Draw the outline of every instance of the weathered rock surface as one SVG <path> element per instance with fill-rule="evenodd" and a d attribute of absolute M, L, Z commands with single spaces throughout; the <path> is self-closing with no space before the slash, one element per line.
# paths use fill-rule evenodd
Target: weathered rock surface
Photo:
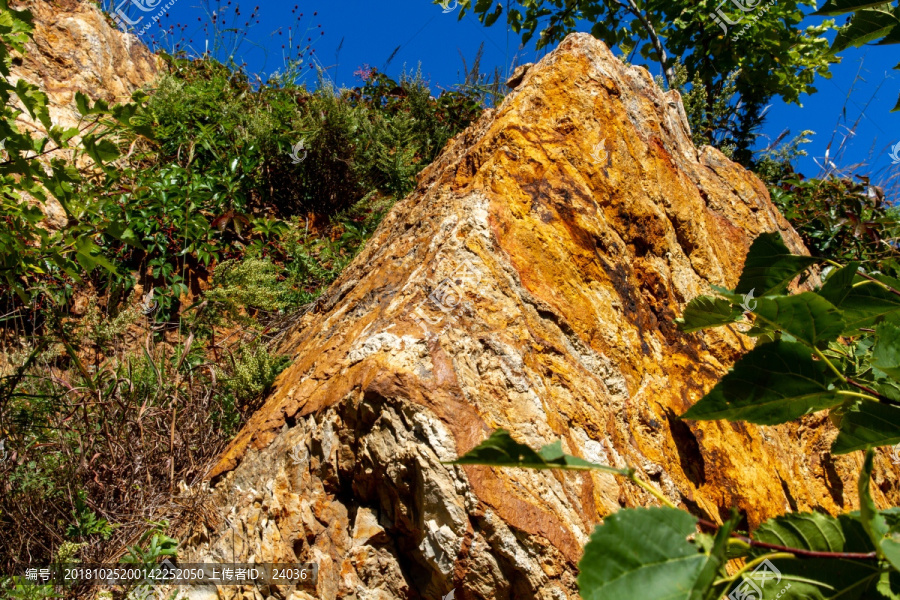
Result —
<path fill-rule="evenodd" d="M 564 450 L 595 462 L 640 468 L 673 502 L 716 522 L 734 505 L 746 511 L 749 527 L 785 510 L 852 510 L 859 456 L 832 458 L 827 452 L 833 432 L 818 414 L 801 423 L 770 428 L 724 422 L 684 422 L 675 418 L 703 395 L 753 342 L 733 328 L 686 336 L 672 324 L 688 301 L 714 284 L 734 287 L 750 242 L 761 232 L 779 231 L 794 251 L 805 251 L 798 237 L 772 205 L 762 182 L 712 148 L 694 149 L 678 94 L 660 92 L 645 69 L 625 66 L 591 36 L 576 33 L 529 70 L 504 103 L 461 134 L 421 176 L 416 191 L 395 206 L 370 243 L 317 306 L 284 339 L 295 360 L 278 380 L 277 389 L 227 450 L 213 473 L 219 517 L 197 531 L 186 559 L 317 562 L 318 587 L 304 591 L 221 588 L 222 598 L 440 598 L 454 588 L 456 599 L 576 599 L 576 562 L 593 526 L 619 507 L 656 504 L 652 496 L 612 476 L 443 465 L 502 427 L 535 447 L 562 437 Z M 898 498 L 895 481 L 878 480 L 880 500 Z"/>
<path fill-rule="evenodd" d="M 37 86 L 48 95 L 49 111 L 53 123 L 65 128 L 78 127 L 80 119 L 75 103 L 75 92 L 80 92 L 95 100 L 102 99 L 110 104 L 130 101 L 133 91 L 154 81 L 160 71 L 161 61 L 133 35 L 124 33 L 114 27 L 96 4 L 87 0 L 22 0 L 12 3 L 13 8 L 30 10 L 34 18 L 33 38 L 26 46 L 25 56 L 14 56 L 10 79 L 14 85 L 20 78 Z M 44 209 L 50 225 L 58 228 L 67 225 L 65 213 L 54 199 Z M 31 119 L 26 111 L 16 120 L 23 131 L 46 133 L 42 124 Z"/>

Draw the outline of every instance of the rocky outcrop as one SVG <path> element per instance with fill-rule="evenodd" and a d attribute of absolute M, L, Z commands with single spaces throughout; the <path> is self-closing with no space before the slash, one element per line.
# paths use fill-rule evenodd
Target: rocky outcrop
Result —
<path fill-rule="evenodd" d="M 76 127 L 80 119 L 74 100 L 76 92 L 81 92 L 94 99 L 101 99 L 111 104 L 130 101 L 132 93 L 137 89 L 152 82 L 160 72 L 161 60 L 133 35 L 124 33 L 117 28 L 95 3 L 88 0 L 30 0 L 14 2 L 15 9 L 28 9 L 34 16 L 34 37 L 26 46 L 26 55 L 14 59 L 11 82 L 23 79 L 37 86 L 49 96 L 52 121 L 64 127 Z"/>
<path fill-rule="evenodd" d="M 732 505 L 746 511 L 748 527 L 784 510 L 852 510 L 859 456 L 830 457 L 827 419 L 811 416 L 805 423 L 766 428 L 743 424 L 678 420 L 753 342 L 734 327 L 690 335 L 677 332 L 673 320 L 691 298 L 708 291 L 711 284 L 734 287 L 751 241 L 762 232 L 779 230 L 793 251 L 805 251 L 797 235 L 774 208 L 761 181 L 712 148 L 694 149 L 678 93 L 660 91 L 645 69 L 625 66 L 601 43 L 586 34 L 574 34 L 528 71 L 504 102 L 451 142 L 437 161 L 421 174 L 416 191 L 393 208 L 372 240 L 321 301 L 283 339 L 295 362 L 279 377 L 276 390 L 229 447 L 212 473 L 218 516 L 196 527 L 185 559 L 313 562 L 319 565 L 317 587 L 301 591 L 221 588 L 220 597 L 354 599 L 440 598 L 455 588 L 455 599 L 576 599 L 576 562 L 593 526 L 620 507 L 656 504 L 645 492 L 608 474 L 542 472 L 445 465 L 502 426 L 534 447 L 561 438 L 565 451 L 603 464 L 638 467 L 674 502 L 707 519 L 720 522 Z M 878 493 L 897 499 L 896 483 L 881 480 Z M 213 591 L 194 589 L 191 597 L 210 597 Z"/>
<path fill-rule="evenodd" d="M 64 128 L 79 127 L 80 118 L 75 103 L 75 93 L 80 92 L 95 100 L 102 99 L 110 104 L 130 101 L 133 91 L 152 82 L 158 75 L 162 66 L 160 59 L 133 35 L 124 33 L 117 29 L 95 3 L 88 0 L 29 0 L 10 3 L 15 10 L 28 9 L 34 17 L 33 39 L 27 44 L 25 56 L 14 56 L 10 80 L 14 85 L 20 78 L 37 86 L 48 95 L 48 107 L 53 124 Z M 67 225 L 65 213 L 54 199 L 44 209 L 49 225 L 58 228 Z M 44 134 L 43 125 L 31 119 L 26 111 L 17 119 L 21 130 Z"/>

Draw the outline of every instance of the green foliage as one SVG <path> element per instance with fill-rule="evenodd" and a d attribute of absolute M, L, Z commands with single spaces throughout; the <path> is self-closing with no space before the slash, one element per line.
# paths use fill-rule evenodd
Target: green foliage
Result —
<path fill-rule="evenodd" d="M 0 280 L 7 291 L 16 294 L 23 303 L 31 301 L 36 294 L 44 295 L 57 305 L 66 301 L 71 290 L 69 284 L 100 266 L 115 272 L 115 266 L 101 254 L 93 239 L 97 234 L 110 230 L 110 222 L 88 205 L 76 198 L 74 191 L 82 180 L 78 170 L 52 154 L 71 147 L 69 141 L 80 132 L 84 135 L 82 145 L 74 149 L 76 161 L 81 154 L 91 157 L 97 167 L 119 155 L 115 145 L 94 130 L 108 116 L 112 121 L 127 120 L 131 116 L 118 111 L 111 111 L 101 101 L 91 107 L 85 98 L 79 96 L 79 105 L 87 118 L 80 128 L 61 129 L 50 122 L 46 95 L 36 87 L 21 79 L 13 86 L 8 80 L 11 61 L 10 48 L 24 53 L 24 44 L 32 31 L 31 16 L 27 11 L 11 10 L 4 0 L 0 6 L 0 72 L 4 77 L 0 84 L 0 132 L 6 159 L 0 163 L 0 218 L 5 223 L 0 235 Z M 54 198 L 63 208 L 68 218 L 68 227 L 52 232 L 42 223 L 43 215 L 36 202 L 45 203 Z M 33 137 L 30 133 L 21 131 L 15 120 L 24 112 L 48 131 L 47 137 Z M 48 285 L 51 272 L 59 272 L 59 285 Z M 50 158 L 48 170 L 37 158 L 43 156 Z"/>
<path fill-rule="evenodd" d="M 678 58 L 671 67 L 675 77 L 670 83 L 671 89 L 679 90 L 691 130 L 692 140 L 695 146 L 712 145 L 731 158 L 738 147 L 748 148 L 753 138 L 752 131 L 741 129 L 740 123 L 736 122 L 735 104 L 737 95 L 736 80 L 739 72 L 735 71 L 727 75 L 721 85 L 709 91 L 698 74 L 694 74 L 693 79 L 689 81 L 687 69 Z M 657 77 L 657 84 L 661 87 L 665 87 L 665 82 L 662 77 Z M 708 97 L 711 92 L 714 96 Z"/>
<path fill-rule="evenodd" d="M 115 528 L 106 519 L 97 517 L 96 513 L 86 504 L 86 499 L 87 493 L 83 490 L 79 490 L 76 495 L 75 506 L 73 510 L 74 522 L 69 525 L 66 531 L 67 537 L 74 538 L 87 538 L 93 535 L 98 535 L 107 540 Z"/>
<path fill-rule="evenodd" d="M 563 453 L 560 440 L 545 446 L 536 452 L 529 447 L 515 441 L 506 430 L 501 429 L 494 432 L 489 438 L 471 450 L 464 456 L 449 464 L 489 464 L 495 466 L 516 467 L 536 469 L 553 469 L 560 468 L 576 470 L 591 469 L 628 476 L 629 471 L 594 464 L 579 458 Z"/>
<path fill-rule="evenodd" d="M 707 598 L 711 600 L 719 598 L 711 591 L 713 580 L 724 567 L 727 535 L 733 524 L 729 523 L 722 529 L 725 533 L 710 549 L 698 551 L 698 546 L 689 539 L 696 534 L 697 519 L 686 512 L 668 507 L 622 510 L 606 518 L 603 525 L 595 528 L 579 565 L 578 584 L 584 598 L 594 600 L 609 598 L 666 598 L 688 600 Z"/>
<path fill-rule="evenodd" d="M 777 340 L 771 343 L 759 346 L 743 357 L 729 373 L 725 375 L 716 387 L 684 414 L 684 418 L 701 420 L 726 419 L 735 421 L 742 420 L 760 424 L 778 424 L 814 411 L 835 407 L 841 403 L 841 399 L 832 388 L 835 376 L 824 364 L 813 360 L 808 350 L 804 345 L 783 340 Z"/>
<path fill-rule="evenodd" d="M 178 552 L 178 541 L 163 534 L 169 524 L 165 522 L 151 523 L 153 527 L 144 533 L 136 544 L 129 547 L 127 553 L 120 559 L 123 563 L 139 565 L 146 567 L 153 567 L 163 558 L 169 557 L 177 558 Z"/>
<path fill-rule="evenodd" d="M 701 87 L 691 99 L 692 125 L 707 143 L 718 143 L 727 149 L 732 144 L 735 159 L 747 165 L 751 159 L 750 149 L 765 106 L 775 95 L 790 103 L 799 103 L 801 94 L 815 92 L 814 81 L 817 75 L 830 77 L 829 65 L 839 60 L 829 49 L 825 34 L 833 25 L 832 21 L 800 29 L 804 7 L 816 7 L 816 0 L 784 0 L 768 3 L 743 3 L 749 12 L 718 0 L 683 1 L 641 0 L 610 2 L 603 0 L 577 0 L 566 2 L 540 0 L 510 3 L 506 10 L 506 22 L 526 42 L 539 32 L 537 47 L 541 48 L 558 42 L 585 21 L 592 24 L 591 33 L 612 48 L 619 47 L 639 52 L 644 59 L 660 62 L 671 89 L 690 81 L 691 90 Z M 471 9 L 485 25 L 492 25 L 503 13 L 505 5 L 484 1 L 465 0 L 461 3 L 460 20 Z M 686 73 L 678 77 L 668 56 L 680 57 Z M 717 14 L 717 9 L 723 10 L 728 19 L 738 24 L 729 29 Z M 725 104 L 733 95 L 737 95 L 731 104 L 732 118 L 726 117 Z"/>
<path fill-rule="evenodd" d="M 830 16 L 854 13 L 847 23 L 840 28 L 832 44 L 831 51 L 836 53 L 851 47 L 857 47 L 874 42 L 878 45 L 900 44 L 900 4 L 893 2 L 873 2 L 866 0 L 829 0 L 814 14 Z M 900 97 L 892 111 L 900 111 Z M 893 68 L 900 69 L 900 63 Z"/>
<path fill-rule="evenodd" d="M 290 362 L 290 358 L 286 356 L 278 356 L 270 353 L 266 347 L 262 345 L 245 344 L 236 358 L 230 376 L 225 383 L 226 389 L 232 393 L 239 402 L 248 402 L 253 399 L 264 396 L 268 393 L 279 374 Z"/>
<path fill-rule="evenodd" d="M 785 130 L 773 143 L 770 147 L 760 152 L 759 156 L 753 163 L 751 168 L 768 186 L 779 186 L 787 179 L 796 179 L 792 165 L 800 157 L 807 156 L 807 152 L 799 146 L 809 143 L 815 132 L 811 130 L 804 130 L 789 140 L 782 143 L 783 138 L 790 134 L 789 130 Z"/>
<path fill-rule="evenodd" d="M 900 210 L 889 203 L 882 189 L 870 184 L 867 178 L 856 179 L 831 177 L 821 180 L 804 180 L 792 173 L 782 175 L 781 181 L 770 187 L 772 200 L 799 233 L 814 256 L 841 261 L 857 261 L 867 268 L 876 268 L 895 275 L 900 273 L 900 252 L 897 245 L 900 240 Z"/>
<path fill-rule="evenodd" d="M 240 261 L 233 259 L 224 261 L 217 265 L 212 275 L 210 288 L 204 295 L 204 300 L 211 305 L 205 312 L 216 325 L 229 321 L 249 321 L 249 316 L 241 313 L 246 310 L 276 312 L 283 310 L 288 306 L 284 298 L 286 291 L 279 279 L 279 269 L 271 260 L 258 258 L 248 258 Z"/>

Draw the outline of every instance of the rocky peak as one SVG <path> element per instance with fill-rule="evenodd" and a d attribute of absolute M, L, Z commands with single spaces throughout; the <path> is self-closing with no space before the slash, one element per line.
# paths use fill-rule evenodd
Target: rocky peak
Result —
<path fill-rule="evenodd" d="M 831 431 L 819 416 L 779 427 L 677 420 L 753 343 L 734 327 L 687 335 L 672 323 L 690 299 L 709 290 L 711 284 L 734 287 L 751 241 L 762 232 L 779 231 L 793 251 L 806 252 L 796 233 L 773 206 L 761 181 L 713 148 L 694 148 L 678 93 L 661 91 L 644 68 L 626 66 L 592 36 L 576 33 L 527 71 L 504 102 L 451 142 L 436 162 L 421 173 L 416 191 L 394 207 L 368 245 L 322 299 L 284 337 L 283 348 L 295 357 L 268 400 L 231 444 L 211 474 L 219 516 L 198 525 L 187 556 L 196 560 L 248 559 L 318 564 L 318 584 L 290 598 L 440 598 L 455 588 L 455 598 L 576 598 L 576 563 L 593 526 L 620 507 L 656 504 L 647 493 L 606 473 L 575 474 L 445 465 L 501 427 L 534 448 L 561 438 L 564 450 L 595 462 L 640 468 L 675 503 L 718 523 L 732 505 L 746 511 L 749 527 L 786 510 L 852 510 L 858 458 L 828 455 Z"/>

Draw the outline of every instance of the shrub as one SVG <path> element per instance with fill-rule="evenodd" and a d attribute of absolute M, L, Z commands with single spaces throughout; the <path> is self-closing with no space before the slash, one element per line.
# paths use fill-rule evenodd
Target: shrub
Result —
<path fill-rule="evenodd" d="M 888 202 L 881 188 L 870 184 L 868 178 L 846 178 L 830 177 L 823 180 L 798 178 L 785 180 L 780 186 L 770 188 L 773 201 L 798 232 L 813 255 L 842 262 L 856 261 L 866 268 L 884 271 L 890 274 L 900 273 L 898 242 L 900 238 L 900 210 Z"/>

